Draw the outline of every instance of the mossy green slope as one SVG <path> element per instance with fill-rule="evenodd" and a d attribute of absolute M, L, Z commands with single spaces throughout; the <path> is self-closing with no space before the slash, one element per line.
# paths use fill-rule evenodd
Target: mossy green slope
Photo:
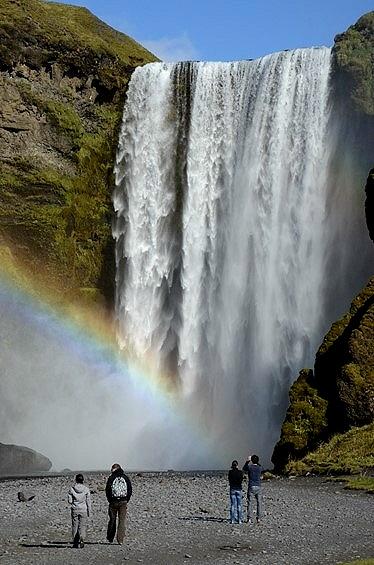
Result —
<path fill-rule="evenodd" d="M 374 58 L 374 11 L 364 15 L 353 25 L 349 27 L 347 31 L 339 35 L 335 38 L 335 42 L 333 50 L 337 75 L 341 86 L 348 90 L 355 109 L 367 115 L 374 116 L 374 82 L 373 78 Z"/>
<path fill-rule="evenodd" d="M 112 29 L 83 8 L 34 0 L 2 0 L 0 8 L 0 225 L 0 239 L 28 263 L 30 271 L 43 269 L 53 285 L 73 295 L 82 293 L 80 289 L 94 288 L 110 300 L 113 294 L 114 269 L 111 230 L 111 195 L 113 187 L 112 171 L 127 84 L 135 67 L 157 59 L 129 37 Z"/>
<path fill-rule="evenodd" d="M 59 59 L 75 57 L 75 64 L 79 67 L 84 62 L 79 56 L 82 50 L 91 52 L 97 63 L 97 59 L 105 55 L 112 61 L 132 66 L 156 59 L 153 55 L 138 43 L 128 36 L 115 30 L 97 18 L 86 8 L 59 3 L 36 0 L 2 0 L 0 7 L 0 15 L 3 41 L 1 47 L 2 58 L 11 64 L 16 56 L 23 59 L 31 64 L 40 64 L 47 61 L 53 52 Z M 122 80 L 119 75 L 117 79 Z"/>
<path fill-rule="evenodd" d="M 295 474 L 310 472 L 320 474 L 347 474 L 364 473 L 374 468 L 374 422 L 372 424 L 352 429 L 343 434 L 337 434 L 333 436 L 331 440 L 323 444 L 315 450 L 308 454 L 300 461 L 291 461 L 286 465 L 285 469 L 287 473 L 297 473 Z"/>
<path fill-rule="evenodd" d="M 374 276 L 352 303 L 350 310 L 342 319 L 334 323 L 324 339 L 317 353 L 314 372 L 316 386 L 320 395 L 328 400 L 328 416 L 330 433 L 336 431 L 344 431 L 353 426 L 365 425 L 373 421 L 374 417 Z"/>
<path fill-rule="evenodd" d="M 283 471 L 286 467 L 290 459 L 295 460 L 302 458 L 309 451 L 317 446 L 319 441 L 326 435 L 328 423 L 327 418 L 327 408 L 328 404 L 327 400 L 321 397 L 316 389 L 313 371 L 309 369 L 303 369 L 300 373 L 298 378 L 291 387 L 289 395 L 290 402 L 281 431 L 281 437 L 275 447 L 272 459 L 277 471 Z"/>

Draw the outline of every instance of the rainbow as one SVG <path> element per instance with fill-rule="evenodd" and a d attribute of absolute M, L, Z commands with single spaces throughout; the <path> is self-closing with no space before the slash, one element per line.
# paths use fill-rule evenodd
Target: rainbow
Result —
<path fill-rule="evenodd" d="M 41 282 L 40 277 L 31 276 L 21 261 L 15 259 L 9 248 L 0 246 L 0 299 L 2 315 L 6 314 L 13 319 L 17 319 L 33 327 L 42 335 L 55 337 L 63 348 L 78 358 L 94 365 L 111 374 L 116 374 L 118 378 L 130 378 L 135 380 L 137 385 L 150 394 L 164 400 L 171 408 L 178 398 L 178 390 L 172 377 L 156 372 L 151 353 L 141 363 L 128 351 L 121 351 L 116 342 L 114 321 L 104 311 L 71 304 L 61 293 L 57 293 Z"/>
<path fill-rule="evenodd" d="M 122 398 L 123 392 L 130 395 L 130 413 L 128 405 L 124 406 L 123 417 L 126 425 L 131 429 L 131 416 L 138 418 L 134 430 L 141 430 L 143 414 L 149 416 L 148 424 L 155 425 L 154 437 L 157 442 L 160 438 L 163 452 L 170 453 L 172 461 L 179 458 L 182 462 L 184 439 L 188 443 L 192 457 L 197 456 L 199 468 L 205 468 L 206 463 L 211 468 L 216 452 L 210 429 L 191 398 L 184 398 L 175 376 L 158 372 L 151 353 L 140 362 L 128 351 L 120 350 L 116 340 L 114 320 L 105 313 L 104 309 L 74 305 L 62 292 L 56 292 L 45 284 L 46 275 L 30 275 L 30 268 L 15 259 L 9 248 L 0 246 L 0 313 L 3 319 L 15 323 L 18 328 L 25 326 L 28 332 L 42 338 L 54 348 L 61 349 L 61 355 L 71 361 L 71 367 L 79 376 L 79 368 L 88 369 L 89 378 L 97 379 L 113 390 L 113 399 Z M 54 432 L 44 428 L 40 431 L 41 421 L 33 412 L 25 416 L 24 423 L 43 436 L 43 440 L 37 435 L 27 436 L 35 448 L 43 447 L 42 441 L 48 442 L 48 436 L 53 437 Z M 100 404 L 97 405 L 97 422 L 101 422 Z M 130 452 L 126 456 L 132 461 L 138 454 Z M 39 409 L 43 410 L 43 393 L 41 393 Z M 59 399 L 53 398 L 57 408 Z M 17 411 L 17 402 L 12 404 Z M 171 451 L 167 451 L 171 440 Z M 24 437 L 21 429 L 19 438 Z M 38 350 L 37 355 L 43 355 Z M 89 427 L 85 433 L 90 433 Z"/>
<path fill-rule="evenodd" d="M 66 371 L 70 369 L 79 376 L 81 366 L 93 384 L 108 385 L 114 400 L 122 398 L 124 393 L 130 400 L 130 404 L 124 404 L 123 422 L 132 431 L 131 415 L 136 417 L 134 433 L 141 447 L 143 415 L 148 415 L 154 441 L 159 441 L 162 452 L 179 466 L 181 460 L 182 468 L 191 468 L 191 459 L 183 458 L 187 448 L 194 461 L 198 461 L 199 468 L 211 467 L 217 453 L 212 432 L 202 412 L 204 407 L 195 406 L 192 398 L 185 398 L 181 393 L 178 378 L 168 374 L 160 374 L 150 352 L 141 363 L 128 351 L 120 350 L 116 340 L 114 320 L 104 313 L 104 309 L 73 304 L 69 299 L 46 284 L 48 277 L 44 274 L 31 275 L 29 265 L 15 258 L 9 247 L 0 246 L 0 317 L 7 322 L 0 330 L 14 323 L 17 329 L 25 327 L 26 335 L 35 336 L 60 351 L 62 356 L 67 358 Z M 30 434 L 26 429 L 27 441 L 31 442 L 31 447 L 44 449 L 55 460 L 49 448 L 56 431 L 48 429 L 49 419 L 45 417 L 45 409 L 52 410 L 55 402 L 60 425 L 64 425 L 61 419 L 66 400 L 58 404 L 59 398 L 53 397 L 53 378 L 51 382 L 51 392 L 45 405 L 42 388 L 34 395 L 35 388 L 29 386 L 27 373 L 25 377 L 25 395 L 32 395 L 26 402 L 26 413 L 18 433 L 18 438 L 23 441 L 25 430 L 22 426 L 30 427 Z M 20 409 L 14 394 L 22 384 L 22 377 L 10 392 L 10 408 Z M 102 419 L 99 403 L 90 416 L 97 414 L 95 422 L 106 430 L 106 421 Z M 136 460 L 138 454 L 136 450 L 128 454 L 130 460 Z M 19 355 L 16 344 L 13 350 L 11 345 L 7 352 Z M 43 360 L 43 349 L 37 350 L 37 360 Z M 64 445 L 69 441 L 69 432 L 63 436 Z M 20 360 L 27 366 L 27 354 L 22 361 L 22 351 Z M 34 378 L 31 359 L 30 375 Z M 39 418 L 37 410 L 44 411 Z M 49 351 L 44 358 L 48 363 Z M 108 431 L 108 442 L 111 436 L 109 426 Z M 84 432 L 90 434 L 90 426 Z M 5 426 L 9 424 L 8 420 L 4 420 Z M 63 374 L 59 383 L 63 384 Z M 68 377 L 66 383 L 71 383 Z"/>

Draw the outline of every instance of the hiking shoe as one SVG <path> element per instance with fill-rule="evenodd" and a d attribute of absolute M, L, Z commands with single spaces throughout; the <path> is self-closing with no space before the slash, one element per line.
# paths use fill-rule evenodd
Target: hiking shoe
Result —
<path fill-rule="evenodd" d="M 81 539 L 79 544 L 80 548 L 83 548 L 84 546 L 84 541 L 82 540 Z"/>

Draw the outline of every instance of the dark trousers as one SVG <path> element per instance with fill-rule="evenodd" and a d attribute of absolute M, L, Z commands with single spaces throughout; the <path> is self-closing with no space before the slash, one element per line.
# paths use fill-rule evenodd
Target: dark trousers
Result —
<path fill-rule="evenodd" d="M 114 502 L 109 504 L 108 513 L 109 517 L 109 521 L 107 531 L 107 539 L 109 542 L 113 542 L 117 528 L 117 542 L 122 545 L 125 534 L 125 522 L 127 510 L 127 501 L 121 501 L 119 502 Z M 116 529 L 117 523 L 117 514 L 118 516 L 118 526 Z"/>

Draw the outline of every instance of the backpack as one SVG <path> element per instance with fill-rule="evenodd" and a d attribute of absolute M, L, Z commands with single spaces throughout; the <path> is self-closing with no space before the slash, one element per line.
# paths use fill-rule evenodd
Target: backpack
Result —
<path fill-rule="evenodd" d="M 125 478 L 122 476 L 120 476 L 115 478 L 111 486 L 111 490 L 113 498 L 126 498 L 127 496 L 127 484 Z"/>

